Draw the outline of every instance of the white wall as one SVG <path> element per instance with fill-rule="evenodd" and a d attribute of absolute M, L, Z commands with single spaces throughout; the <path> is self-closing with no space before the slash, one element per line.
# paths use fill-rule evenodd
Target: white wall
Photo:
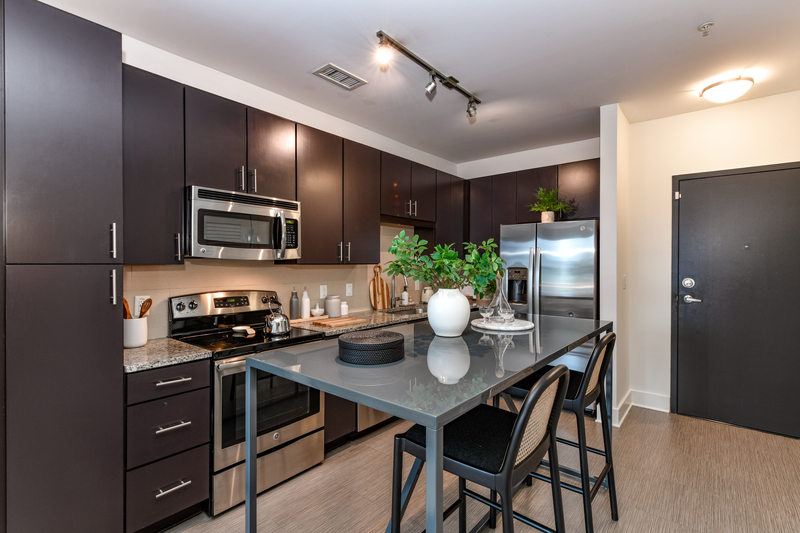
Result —
<path fill-rule="evenodd" d="M 630 377 L 633 403 L 661 410 L 669 410 L 670 380 L 671 214 L 672 204 L 671 189 L 673 175 L 800 161 L 800 91 L 721 106 L 706 110 L 630 125 L 629 153 L 630 175 L 629 205 L 620 216 L 629 220 L 630 249 L 628 270 Z"/>
<path fill-rule="evenodd" d="M 467 179 L 548 166 L 600 157 L 600 137 L 597 138 L 540 148 L 458 164 L 457 176 Z"/>

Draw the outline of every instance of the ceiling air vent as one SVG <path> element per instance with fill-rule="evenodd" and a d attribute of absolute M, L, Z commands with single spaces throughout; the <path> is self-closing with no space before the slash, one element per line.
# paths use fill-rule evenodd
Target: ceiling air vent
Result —
<path fill-rule="evenodd" d="M 363 85 L 367 84 L 367 81 L 356 76 L 330 63 L 329 63 L 317 69 L 312 73 L 335 84 L 348 90 L 353 90 Z"/>

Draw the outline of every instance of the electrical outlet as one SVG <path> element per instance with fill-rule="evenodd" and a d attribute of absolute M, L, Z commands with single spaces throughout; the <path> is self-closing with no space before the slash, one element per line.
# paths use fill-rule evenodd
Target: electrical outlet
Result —
<path fill-rule="evenodd" d="M 139 318 L 141 311 L 142 303 L 151 297 L 149 296 L 134 296 L 134 307 L 132 311 L 133 318 Z"/>
<path fill-rule="evenodd" d="M 349 297 L 353 295 L 353 287 L 352 283 L 348 283 L 347 285 L 346 283 L 346 292 L 345 294 L 348 298 Z"/>
<path fill-rule="evenodd" d="M 420 289 L 420 284 L 418 280 L 414 280 L 414 289 L 415 291 L 419 291 Z"/>
<path fill-rule="evenodd" d="M 327 285 L 320 285 L 320 299 L 324 299 L 327 298 Z"/>

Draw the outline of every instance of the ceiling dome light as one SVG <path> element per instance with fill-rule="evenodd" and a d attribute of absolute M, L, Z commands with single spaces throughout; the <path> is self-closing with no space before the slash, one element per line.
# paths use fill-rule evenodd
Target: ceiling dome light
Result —
<path fill-rule="evenodd" d="M 430 75 L 430 79 L 429 83 L 425 86 L 425 89 L 427 93 L 432 94 L 436 90 L 437 86 L 433 72 L 431 72 Z"/>
<path fill-rule="evenodd" d="M 389 44 L 386 39 L 382 38 L 379 44 L 378 49 L 376 54 L 376 58 L 378 62 L 381 66 L 387 66 L 391 60 L 392 56 L 391 48 Z"/>
<path fill-rule="evenodd" d="M 744 95 L 754 84 L 754 79 L 750 77 L 743 77 L 739 77 L 714 83 L 706 87 L 700 92 L 700 96 L 714 103 L 724 103 L 732 101 Z"/>
<path fill-rule="evenodd" d="M 477 112 L 476 104 L 474 100 L 470 99 L 467 109 L 467 116 L 471 118 L 476 116 Z"/>

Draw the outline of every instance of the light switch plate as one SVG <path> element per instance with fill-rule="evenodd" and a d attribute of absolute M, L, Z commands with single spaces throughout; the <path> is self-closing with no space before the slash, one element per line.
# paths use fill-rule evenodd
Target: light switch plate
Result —
<path fill-rule="evenodd" d="M 134 318 L 138 318 L 140 315 L 143 302 L 151 297 L 146 295 L 144 296 L 134 296 L 134 306 L 131 312 Z"/>
<path fill-rule="evenodd" d="M 320 285 L 320 298 L 323 299 L 327 298 L 327 285 Z"/>
<path fill-rule="evenodd" d="M 353 295 L 353 284 L 351 283 L 347 283 L 346 286 L 346 290 L 345 295 L 349 297 Z"/>
<path fill-rule="evenodd" d="M 420 284 L 418 280 L 414 280 L 414 289 L 415 291 L 419 291 L 420 289 Z"/>

